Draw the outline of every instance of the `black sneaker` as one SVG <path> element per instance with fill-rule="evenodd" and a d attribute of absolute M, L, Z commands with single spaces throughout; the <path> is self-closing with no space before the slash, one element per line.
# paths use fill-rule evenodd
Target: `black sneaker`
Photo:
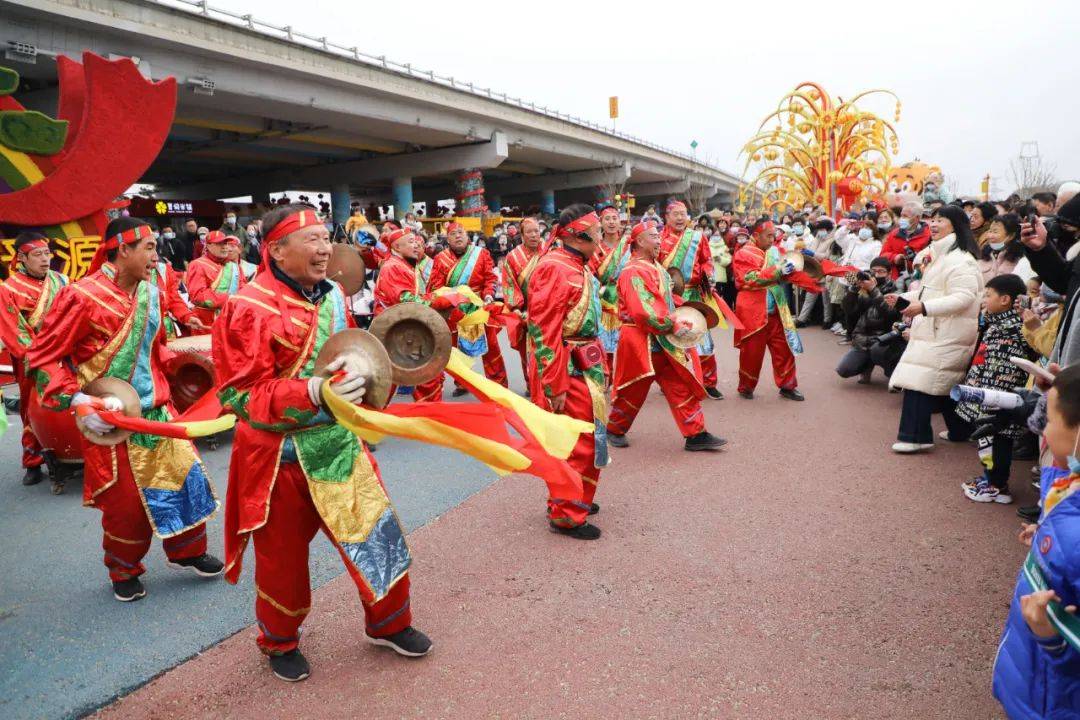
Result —
<path fill-rule="evenodd" d="M 114 597 L 121 602 L 131 602 L 136 601 L 146 596 L 145 588 L 137 577 L 133 577 L 126 580 L 112 582 Z"/>
<path fill-rule="evenodd" d="M 801 329 L 807 327 L 807 323 L 801 320 L 797 319 L 796 318 L 795 324 L 794 322 L 796 328 Z"/>
<path fill-rule="evenodd" d="M 1037 523 L 1041 514 L 1041 508 L 1037 505 L 1030 505 L 1017 508 L 1016 513 L 1020 518 L 1030 523 Z"/>
<path fill-rule="evenodd" d="M 273 674 L 280 679 L 289 682 L 298 682 L 310 677 L 310 667 L 306 659 L 296 648 L 288 652 L 269 656 L 269 661 Z"/>
<path fill-rule="evenodd" d="M 718 388 L 714 387 L 706 387 L 705 391 L 708 397 L 714 400 L 723 400 L 724 398 L 723 394 Z"/>
<path fill-rule="evenodd" d="M 685 439 L 684 448 L 687 451 L 706 451 L 719 449 L 728 442 L 724 439 L 713 435 L 706 431 L 701 432 Z"/>
<path fill-rule="evenodd" d="M 450 395 L 453 397 L 460 397 L 468 394 L 468 389 L 461 387 L 455 387 Z"/>
<path fill-rule="evenodd" d="M 754 395 L 753 391 L 743 391 L 739 390 L 738 395 L 742 398 L 748 400 L 754 400 Z"/>
<path fill-rule="evenodd" d="M 612 433 L 608 433 L 608 441 L 609 445 L 619 448 L 625 448 L 629 447 L 629 443 L 625 435 Z"/>
<path fill-rule="evenodd" d="M 432 647 L 432 641 L 423 633 L 410 626 L 395 634 L 383 637 L 373 637 L 367 634 L 367 639 L 372 644 L 389 647 L 399 654 L 408 657 L 420 657 L 426 655 Z"/>
<path fill-rule="evenodd" d="M 590 503 L 590 508 L 587 514 L 590 515 L 595 515 L 599 513 L 600 507 L 598 503 L 592 502 L 594 503 Z"/>
<path fill-rule="evenodd" d="M 27 468 L 22 480 L 22 486 L 30 486 L 38 484 L 45 478 L 41 466 Z"/>
<path fill-rule="evenodd" d="M 778 392 L 780 396 L 786 399 L 794 401 L 804 401 L 805 397 L 797 388 L 793 388 L 791 389 L 782 389 Z"/>
<path fill-rule="evenodd" d="M 196 574 L 203 577 L 214 577 L 219 575 L 223 572 L 224 564 L 214 556 L 205 553 L 197 557 L 178 560 L 167 560 L 166 563 L 171 567 L 190 570 Z"/>
<path fill-rule="evenodd" d="M 586 522 L 580 525 L 571 527 L 565 527 L 558 525 L 553 522 L 549 522 L 551 531 L 560 534 L 576 539 L 587 540 L 593 540 L 598 539 L 601 535 L 601 529 Z"/>

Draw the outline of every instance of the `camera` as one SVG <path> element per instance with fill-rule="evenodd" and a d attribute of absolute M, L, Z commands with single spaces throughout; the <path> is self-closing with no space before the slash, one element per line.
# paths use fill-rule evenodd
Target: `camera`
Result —
<path fill-rule="evenodd" d="M 906 324 L 899 322 L 893 324 L 893 328 L 890 332 L 880 335 L 875 338 L 875 342 L 879 344 L 890 344 L 898 340 L 902 339 L 902 334 L 908 327 Z"/>

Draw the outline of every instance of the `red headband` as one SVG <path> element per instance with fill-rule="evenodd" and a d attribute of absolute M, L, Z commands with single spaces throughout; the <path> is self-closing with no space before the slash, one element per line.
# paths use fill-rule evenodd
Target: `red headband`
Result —
<path fill-rule="evenodd" d="M 618 211 L 615 207 L 607 206 L 600 211 L 600 216 L 602 219 L 605 214 L 611 213 L 618 217 Z"/>
<path fill-rule="evenodd" d="M 413 235 L 412 229 L 395 229 L 388 234 L 385 239 L 387 244 L 391 244 L 404 237 Z"/>
<path fill-rule="evenodd" d="M 530 223 L 534 225 L 539 229 L 539 224 L 536 218 L 528 217 L 523 219 L 520 223 L 520 226 L 523 232 L 524 231 L 526 223 Z"/>
<path fill-rule="evenodd" d="M 665 213 L 669 213 L 675 210 L 680 209 L 686 211 L 687 209 L 686 205 L 681 201 L 676 200 L 668 203 L 665 209 Z"/>
<path fill-rule="evenodd" d="M 240 239 L 233 235 L 227 235 L 224 241 L 225 243 L 239 246 L 241 244 Z"/>
<path fill-rule="evenodd" d="M 446 228 L 446 233 L 448 234 L 457 230 L 463 229 L 463 226 L 457 222 L 452 221 L 447 223 Z"/>
<path fill-rule="evenodd" d="M 268 246 L 294 232 L 312 226 L 324 226 L 323 222 L 319 219 L 317 214 L 314 210 L 308 209 L 291 214 L 274 226 L 266 238 L 264 245 Z M 211 241 L 208 236 L 207 242 Z"/>
<path fill-rule="evenodd" d="M 599 217 L 595 212 L 591 212 L 579 218 L 564 226 L 558 226 L 556 232 L 556 237 L 562 238 L 567 237 L 573 237 L 585 232 L 585 231 L 599 223 Z"/>
<path fill-rule="evenodd" d="M 143 224 L 127 229 L 100 242 L 90 263 L 87 274 L 92 274 L 97 271 L 105 264 L 108 252 L 119 248 L 122 244 L 126 245 L 136 243 L 144 239 L 153 237 L 153 232 L 150 226 Z"/>
<path fill-rule="evenodd" d="M 49 247 L 49 241 L 45 238 L 35 238 L 24 243 L 18 246 L 16 250 L 17 253 L 28 253 L 36 249 Z"/>
<path fill-rule="evenodd" d="M 631 241 L 636 240 L 637 237 L 648 230 L 656 228 L 656 223 L 652 221 L 643 221 L 634 226 L 631 232 Z"/>
<path fill-rule="evenodd" d="M 775 233 L 775 227 L 771 220 L 763 223 L 756 228 L 755 227 L 755 232 L 760 232 Z"/>

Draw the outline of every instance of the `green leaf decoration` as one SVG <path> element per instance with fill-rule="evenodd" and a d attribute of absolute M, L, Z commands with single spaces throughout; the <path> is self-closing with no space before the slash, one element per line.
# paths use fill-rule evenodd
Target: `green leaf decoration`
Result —
<path fill-rule="evenodd" d="M 37 111 L 0 111 L 0 143 L 9 149 L 30 154 L 47 155 L 54 155 L 63 148 L 68 128 L 68 121 L 55 120 Z"/>
<path fill-rule="evenodd" d="M 4 67 L 0 67 L 0 96 L 4 96 L 12 94 L 16 91 L 19 85 L 20 77 L 17 71 Z"/>

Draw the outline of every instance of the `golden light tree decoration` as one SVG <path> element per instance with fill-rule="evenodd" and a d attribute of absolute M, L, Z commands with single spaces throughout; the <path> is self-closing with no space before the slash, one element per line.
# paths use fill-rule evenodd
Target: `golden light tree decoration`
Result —
<path fill-rule="evenodd" d="M 752 177 L 740 189 L 738 210 L 743 211 L 760 203 L 765 210 L 801 207 L 808 202 L 825 207 L 828 212 L 839 213 L 849 209 L 854 202 L 868 200 L 884 192 L 890 164 L 889 154 L 898 154 L 898 137 L 893 125 L 879 116 L 856 106 L 857 102 L 871 95 L 884 94 L 895 100 L 894 122 L 899 121 L 901 105 L 898 97 L 889 90 L 877 89 L 860 93 L 850 100 L 834 99 L 817 83 L 803 82 L 781 99 L 776 110 L 764 118 L 755 134 L 742 148 L 740 155 L 746 155 L 742 178 Z"/>

